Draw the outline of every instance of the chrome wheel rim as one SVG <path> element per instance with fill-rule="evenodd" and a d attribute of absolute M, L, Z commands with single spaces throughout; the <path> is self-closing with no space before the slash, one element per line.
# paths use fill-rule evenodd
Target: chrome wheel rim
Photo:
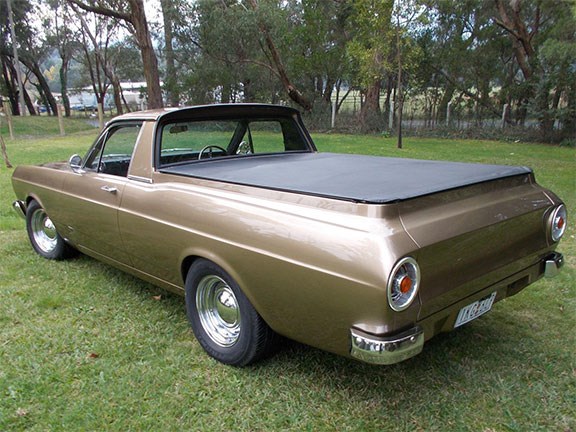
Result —
<path fill-rule="evenodd" d="M 38 209 L 31 215 L 31 227 L 34 240 L 38 247 L 45 253 L 50 253 L 56 249 L 58 240 L 57 233 L 54 224 L 43 209 Z"/>
<path fill-rule="evenodd" d="M 200 321 L 203 328 L 213 342 L 222 347 L 230 347 L 236 343 L 240 335 L 240 312 L 236 296 L 228 284 L 221 278 L 215 275 L 209 275 L 202 278 L 199 283 L 196 294 L 196 305 Z"/>

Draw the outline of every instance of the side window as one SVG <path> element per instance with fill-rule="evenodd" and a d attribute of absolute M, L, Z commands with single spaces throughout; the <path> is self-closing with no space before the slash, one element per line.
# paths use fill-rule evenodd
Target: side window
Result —
<path fill-rule="evenodd" d="M 266 120 L 252 121 L 247 124 L 246 130 L 241 142 L 249 144 L 250 153 L 279 153 L 291 151 L 303 151 L 308 149 L 307 144 L 302 137 L 293 121 L 289 119 L 284 119 L 278 120 Z"/>
<path fill-rule="evenodd" d="M 130 124 L 112 127 L 100 139 L 91 150 L 87 156 L 85 164 L 85 169 L 100 172 L 107 174 L 122 176 L 127 176 L 128 170 L 136 142 L 141 129 L 141 124 Z"/>
<path fill-rule="evenodd" d="M 247 134 L 244 140 L 252 143 L 253 153 L 271 153 L 284 152 L 285 148 L 282 130 L 279 122 L 275 121 L 255 121 L 249 123 Z"/>

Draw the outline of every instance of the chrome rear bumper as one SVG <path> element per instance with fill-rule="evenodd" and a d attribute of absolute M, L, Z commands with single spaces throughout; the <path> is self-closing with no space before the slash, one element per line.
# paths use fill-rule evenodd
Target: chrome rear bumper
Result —
<path fill-rule="evenodd" d="M 24 219 L 26 218 L 26 205 L 23 201 L 17 200 L 13 202 L 12 207 L 15 212 L 19 216 Z"/>
<path fill-rule="evenodd" d="M 417 355 L 422 351 L 424 343 L 424 333 L 422 329 L 417 326 L 399 334 L 389 337 L 379 337 L 362 332 L 355 329 L 350 329 L 352 347 L 351 350 L 351 355 L 355 358 L 368 363 L 386 365 L 397 363 Z"/>

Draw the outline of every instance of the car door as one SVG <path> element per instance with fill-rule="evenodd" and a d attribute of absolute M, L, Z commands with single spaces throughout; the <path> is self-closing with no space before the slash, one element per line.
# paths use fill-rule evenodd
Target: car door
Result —
<path fill-rule="evenodd" d="M 131 122 L 129 123 L 113 124 L 104 131 L 88 153 L 82 167 L 66 179 L 63 186 L 65 213 L 63 220 L 67 238 L 81 250 L 131 266 L 130 260 L 124 249 L 118 225 L 118 210 L 123 198 L 129 165 L 142 126 L 141 122 Z"/>

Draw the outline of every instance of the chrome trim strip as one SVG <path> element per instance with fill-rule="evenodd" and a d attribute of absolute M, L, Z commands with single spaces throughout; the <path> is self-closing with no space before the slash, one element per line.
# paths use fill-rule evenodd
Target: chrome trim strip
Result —
<path fill-rule="evenodd" d="M 367 334 L 354 329 L 350 329 L 352 347 L 350 353 L 353 357 L 368 363 L 386 365 L 397 363 L 412 357 L 418 354 L 422 351 L 424 343 L 424 333 L 421 327 L 416 326 L 406 331 L 394 336 L 384 337 L 379 337 Z"/>
<path fill-rule="evenodd" d="M 544 260 L 544 277 L 551 278 L 557 276 L 559 273 L 560 269 L 564 264 L 564 258 L 562 254 L 555 252 L 548 256 Z"/>
<path fill-rule="evenodd" d="M 19 216 L 24 219 L 26 219 L 26 205 L 23 201 L 19 200 L 17 200 L 13 202 L 12 207 L 15 213 Z"/>
<path fill-rule="evenodd" d="M 127 178 L 130 180 L 151 184 L 153 183 L 152 179 L 149 178 L 132 175 L 128 175 Z"/>

